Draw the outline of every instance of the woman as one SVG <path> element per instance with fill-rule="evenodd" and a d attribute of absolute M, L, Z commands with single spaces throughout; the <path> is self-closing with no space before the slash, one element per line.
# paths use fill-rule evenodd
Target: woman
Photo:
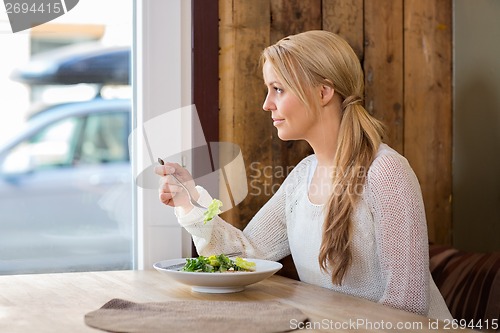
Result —
<path fill-rule="evenodd" d="M 245 256 L 278 261 L 291 253 L 301 281 L 310 283 L 367 299 L 401 309 L 439 319 L 452 318 L 429 272 L 428 259 L 428 241 L 424 207 L 418 180 L 405 158 L 381 142 L 382 125 L 365 110 L 361 104 L 364 87 L 363 73 L 358 59 L 350 46 L 337 35 L 324 31 L 310 31 L 285 38 L 265 49 L 262 55 L 263 76 L 268 92 L 262 109 L 269 112 L 281 140 L 306 140 L 314 150 L 314 154 L 302 160 L 292 171 L 279 189 L 254 217 L 242 232 L 217 217 L 204 225 L 201 210 L 192 207 L 186 195 L 167 174 L 174 173 L 183 179 L 201 204 L 207 206 L 211 201 L 209 194 L 201 187 L 195 187 L 192 178 L 186 170 L 175 164 L 168 163 L 155 169 L 161 177 L 160 201 L 174 207 L 181 226 L 190 232 L 199 253 L 205 255 L 242 251 Z"/>

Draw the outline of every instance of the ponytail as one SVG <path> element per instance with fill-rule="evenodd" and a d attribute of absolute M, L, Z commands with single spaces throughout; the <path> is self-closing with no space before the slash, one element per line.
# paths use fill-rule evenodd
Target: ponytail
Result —
<path fill-rule="evenodd" d="M 381 142 L 383 128 L 382 124 L 368 113 L 361 104 L 361 98 L 356 96 L 350 96 L 345 98 L 342 104 L 343 113 L 339 133 L 338 145 L 335 157 L 335 168 L 333 176 L 333 192 L 326 207 L 325 220 L 323 227 L 323 236 L 318 260 L 323 271 L 331 270 L 332 283 L 340 285 L 352 261 L 351 241 L 352 237 L 352 213 L 357 202 L 362 193 L 367 174 L 367 170 L 372 162 Z"/>

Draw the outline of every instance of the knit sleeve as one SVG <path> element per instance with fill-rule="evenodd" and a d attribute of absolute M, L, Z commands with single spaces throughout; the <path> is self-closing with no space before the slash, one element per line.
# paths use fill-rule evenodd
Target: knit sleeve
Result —
<path fill-rule="evenodd" d="M 385 290 L 380 303 L 423 315 L 427 315 L 429 304 L 429 264 L 427 226 L 423 201 L 419 184 L 416 176 L 405 158 L 395 153 L 380 156 L 374 161 L 368 173 L 367 182 L 368 197 L 375 223 L 375 230 L 379 261 L 385 285 Z"/>
<path fill-rule="evenodd" d="M 180 224 L 191 234 L 197 250 L 200 255 L 209 255 L 223 253 L 242 252 L 244 257 L 274 260 L 279 260 L 290 254 L 287 235 L 285 210 L 286 200 L 286 188 L 290 181 L 290 175 L 278 190 L 256 214 L 243 231 L 226 222 L 218 216 L 204 224 L 203 219 L 203 210 L 194 207 L 187 215 L 182 216 L 178 209 L 175 210 Z M 205 189 L 198 187 L 200 194 L 199 202 L 206 206 L 213 200 Z"/>

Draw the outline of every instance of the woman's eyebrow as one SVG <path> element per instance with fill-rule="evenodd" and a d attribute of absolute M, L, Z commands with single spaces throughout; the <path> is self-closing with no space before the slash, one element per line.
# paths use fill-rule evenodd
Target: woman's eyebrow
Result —
<path fill-rule="evenodd" d="M 264 82 L 264 85 L 269 86 L 276 84 L 281 85 L 278 81 L 273 81 L 268 83 Z"/>

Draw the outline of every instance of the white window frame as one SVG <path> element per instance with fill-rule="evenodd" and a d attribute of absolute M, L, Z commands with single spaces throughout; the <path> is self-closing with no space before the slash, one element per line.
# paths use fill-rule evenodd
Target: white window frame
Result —
<path fill-rule="evenodd" d="M 155 163 L 154 159 L 162 156 L 152 156 L 151 152 L 144 148 L 143 139 L 144 124 L 163 114 L 168 111 L 178 109 L 192 104 L 191 74 L 192 70 L 191 54 L 192 50 L 191 13 L 191 1 L 179 0 L 134 0 L 134 32 L 132 60 L 133 112 L 133 119 L 135 135 L 131 141 L 133 175 L 137 175 L 149 165 Z M 135 250 L 135 269 L 151 269 L 154 262 L 165 259 L 191 256 L 191 239 L 189 234 L 179 226 L 172 208 L 161 204 L 158 199 L 158 188 L 148 189 L 134 186 L 134 219 L 136 223 Z M 177 124 L 172 124 L 166 131 L 176 139 L 169 142 L 185 152 L 191 146 L 192 120 L 189 112 L 185 112 Z M 187 153 L 180 162 L 189 170 L 191 169 L 191 156 Z"/>

